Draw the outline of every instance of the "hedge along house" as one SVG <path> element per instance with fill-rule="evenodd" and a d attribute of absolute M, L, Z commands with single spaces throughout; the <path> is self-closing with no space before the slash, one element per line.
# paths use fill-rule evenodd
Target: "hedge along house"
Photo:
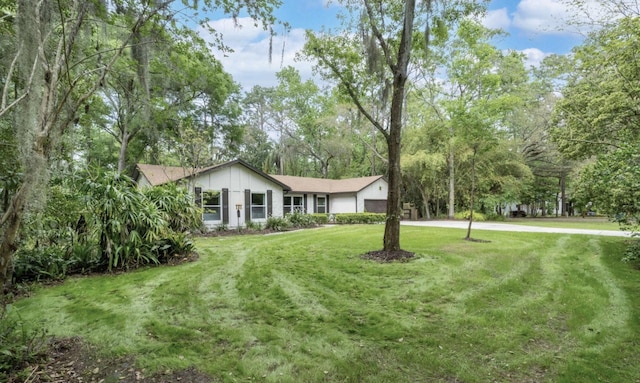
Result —
<path fill-rule="evenodd" d="M 138 164 L 134 177 L 140 187 L 160 185 L 171 182 L 182 183 L 192 191 L 197 205 L 203 208 L 203 221 L 208 228 L 224 225 L 231 227 L 245 226 L 248 221 L 263 223 L 270 216 L 281 217 L 288 213 L 296 211 L 306 213 L 329 213 L 386 212 L 386 201 L 388 185 L 383 176 L 374 176 L 336 180 L 291 176 L 269 175 L 255 168 L 242 160 L 238 159 L 221 164 L 199 169 L 193 169 L 156 165 Z"/>
<path fill-rule="evenodd" d="M 231 227 L 244 227 L 248 221 L 264 223 L 269 216 L 282 216 L 283 208 L 282 204 L 284 195 L 290 190 L 288 186 L 265 173 L 238 159 L 221 164 L 199 169 L 192 170 L 180 167 L 175 167 L 156 165 L 138 164 L 134 177 L 140 187 L 151 186 L 157 186 L 171 182 L 182 183 L 192 191 L 196 204 L 203 208 L 203 222 L 209 229 L 223 225 Z"/>
<path fill-rule="evenodd" d="M 387 200 L 388 184 L 383 176 L 374 176 L 335 180 L 304 177 L 273 175 L 271 176 L 291 189 L 284 197 L 283 205 L 285 214 L 292 211 L 299 211 L 307 213 L 351 213 L 364 212 L 385 213 Z"/>

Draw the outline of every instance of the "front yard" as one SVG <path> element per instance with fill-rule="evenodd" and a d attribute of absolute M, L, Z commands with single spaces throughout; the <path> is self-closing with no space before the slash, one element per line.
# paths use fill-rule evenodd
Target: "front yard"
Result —
<path fill-rule="evenodd" d="M 50 334 L 60 337 L 79 336 L 106 359 L 120 356 L 134 359 L 142 381 L 190 369 L 215 382 L 547 382 L 636 382 L 640 374 L 637 352 L 640 347 L 640 273 L 620 260 L 625 239 L 572 235 L 486 232 L 474 234 L 491 243 L 463 242 L 460 230 L 402 226 L 402 248 L 417 253 L 410 262 L 385 264 L 361 259 L 358 255 L 381 248 L 383 225 L 322 228 L 272 235 L 202 238 L 197 241 L 200 259 L 180 266 L 151 268 L 126 274 L 68 279 L 63 285 L 38 289 L 34 295 L 15 304 L 24 321 L 45 324 Z M 118 372 L 94 369 L 85 373 L 84 381 L 119 378 Z"/>

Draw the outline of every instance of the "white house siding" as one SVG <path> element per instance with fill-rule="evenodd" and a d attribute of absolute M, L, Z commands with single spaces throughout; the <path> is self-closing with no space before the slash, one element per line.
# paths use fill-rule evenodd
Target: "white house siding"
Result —
<path fill-rule="evenodd" d="M 146 177 L 142 174 L 141 173 L 137 181 L 137 184 L 139 188 L 143 188 L 152 186 L 152 185 Z"/>
<path fill-rule="evenodd" d="M 379 179 L 358 192 L 357 205 L 357 212 L 365 212 L 365 200 L 386 200 L 388 193 L 388 185 L 386 181 Z"/>
<path fill-rule="evenodd" d="M 356 195 L 353 193 L 346 193 L 342 194 L 332 194 L 329 198 L 330 210 L 329 208 L 330 213 L 334 214 L 341 213 L 352 213 L 356 212 Z"/>
<path fill-rule="evenodd" d="M 217 169 L 213 171 L 204 173 L 197 176 L 194 181 L 194 186 L 203 188 L 201 190 L 219 190 L 228 189 L 229 227 L 245 226 L 245 190 L 248 189 L 253 193 L 263 193 L 266 195 L 269 189 L 272 193 L 272 206 L 267 208 L 267 212 L 271 211 L 273 216 L 282 216 L 283 208 L 283 191 L 281 186 L 270 181 L 262 177 L 254 172 L 239 164 L 235 164 L 230 166 Z M 222 223 L 221 221 L 206 221 L 207 226 L 213 227 Z M 236 208 L 237 203 L 243 206 L 238 219 Z M 255 222 L 263 222 L 267 219 L 254 219 Z"/>

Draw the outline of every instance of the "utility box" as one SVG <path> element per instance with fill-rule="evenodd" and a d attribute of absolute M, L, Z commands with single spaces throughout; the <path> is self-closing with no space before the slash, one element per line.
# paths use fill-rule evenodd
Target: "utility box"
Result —
<path fill-rule="evenodd" d="M 418 214 L 417 210 L 414 205 L 415 204 L 409 203 L 403 203 L 403 219 L 406 220 L 410 220 L 414 221 L 418 219 Z"/>

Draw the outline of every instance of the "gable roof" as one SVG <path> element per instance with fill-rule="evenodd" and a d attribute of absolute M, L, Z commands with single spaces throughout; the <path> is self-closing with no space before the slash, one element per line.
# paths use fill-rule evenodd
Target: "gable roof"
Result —
<path fill-rule="evenodd" d="M 136 172 L 133 177 L 137 179 L 139 174 L 143 174 L 152 186 L 158 186 L 166 183 L 173 182 L 192 176 L 201 175 L 206 173 L 215 171 L 238 164 L 244 167 L 262 177 L 280 186 L 286 191 L 290 190 L 289 186 L 283 183 L 279 180 L 263 172 L 240 159 L 237 159 L 223 163 L 197 169 L 190 169 L 181 167 L 143 164 L 137 164 Z"/>
<path fill-rule="evenodd" d="M 191 169 L 180 167 L 159 165 L 143 164 L 138 164 L 134 175 L 134 179 L 137 179 L 139 174 L 142 174 L 152 186 L 156 186 L 171 182 L 173 182 L 188 177 L 195 172 Z"/>
<path fill-rule="evenodd" d="M 330 194 L 359 192 L 384 176 L 374 176 L 354 178 L 334 180 L 330 179 L 277 175 L 273 175 L 272 177 L 289 186 L 292 192 L 308 193 L 312 192 L 317 193 L 325 193 Z"/>

